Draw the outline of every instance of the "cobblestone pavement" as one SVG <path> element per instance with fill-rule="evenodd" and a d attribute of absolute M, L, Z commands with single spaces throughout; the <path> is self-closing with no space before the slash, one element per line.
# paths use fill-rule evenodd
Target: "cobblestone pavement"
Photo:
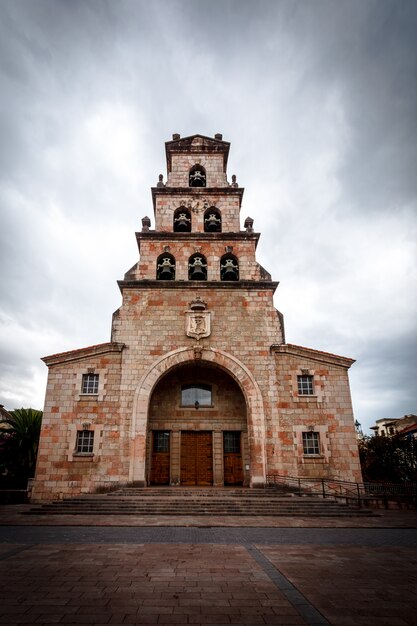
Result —
<path fill-rule="evenodd" d="M 412 529 L 334 528 L 186 528 L 80 527 L 2 526 L 0 530 L 0 624 L 81 624 L 95 626 L 103 624 L 221 624 L 297 626 L 415 626 L 417 622 L 417 531 Z"/>
<path fill-rule="evenodd" d="M 410 529 L 328 528 L 324 529 L 312 528 L 243 528 L 157 527 L 83 527 L 54 527 L 2 526 L 0 530 L 0 541 L 19 544 L 33 543 L 150 543 L 229 544 L 240 543 L 314 544 L 382 546 L 387 545 L 417 547 L 417 529 Z"/>

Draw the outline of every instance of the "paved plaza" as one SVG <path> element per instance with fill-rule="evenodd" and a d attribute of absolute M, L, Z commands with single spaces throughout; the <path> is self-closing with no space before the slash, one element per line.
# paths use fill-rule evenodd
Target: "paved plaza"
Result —
<path fill-rule="evenodd" d="M 217 624 L 303 626 L 415 626 L 417 622 L 417 533 L 414 512 L 390 512 L 378 518 L 355 520 L 323 520 L 323 527 L 317 527 L 317 521 L 287 519 L 278 526 L 271 520 L 269 527 L 257 526 L 255 520 L 211 525 L 210 520 L 196 520 L 188 525 L 161 525 L 161 520 L 147 518 L 145 525 L 118 525 L 114 519 L 110 525 L 104 520 L 90 519 L 90 524 L 78 525 L 77 519 L 31 520 L 30 516 L 12 515 L 13 507 L 0 509 L 0 623 L 11 626 L 17 624 L 82 624 L 86 625 L 115 624 Z"/>

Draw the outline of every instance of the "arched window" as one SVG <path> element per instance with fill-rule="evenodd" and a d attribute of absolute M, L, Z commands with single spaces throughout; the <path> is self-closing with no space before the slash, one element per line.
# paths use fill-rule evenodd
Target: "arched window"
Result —
<path fill-rule="evenodd" d="M 220 277 L 222 281 L 235 281 L 239 280 L 239 266 L 238 261 L 236 257 L 229 252 L 221 257 L 220 264 Z"/>
<path fill-rule="evenodd" d="M 191 215 L 189 210 L 185 206 L 181 206 L 174 211 L 173 228 L 174 232 L 191 232 Z"/>
<path fill-rule="evenodd" d="M 156 276 L 157 280 L 175 280 L 175 258 L 169 253 L 164 253 L 158 256 L 156 268 Z"/>
<path fill-rule="evenodd" d="M 189 187 L 206 187 L 206 172 L 203 166 L 196 164 L 190 169 L 189 176 Z"/>
<path fill-rule="evenodd" d="M 221 215 L 220 211 L 216 207 L 211 207 L 205 211 L 204 216 L 204 232 L 221 232 L 222 228 L 222 224 Z"/>
<path fill-rule="evenodd" d="M 181 406 L 192 406 L 197 408 L 201 406 L 212 406 L 212 389 L 210 385 L 198 384 L 193 385 L 183 385 L 181 388 Z"/>
<path fill-rule="evenodd" d="M 201 253 L 197 253 L 192 255 L 189 259 L 188 269 L 188 276 L 189 280 L 207 280 L 207 265 L 206 258 Z"/>

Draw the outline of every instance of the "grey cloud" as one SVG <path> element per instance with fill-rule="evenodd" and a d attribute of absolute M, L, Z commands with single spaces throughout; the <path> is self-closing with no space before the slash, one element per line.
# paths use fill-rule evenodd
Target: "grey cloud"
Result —
<path fill-rule="evenodd" d="M 361 244 L 363 232 L 369 233 L 370 250 L 384 258 L 387 252 L 377 245 L 381 230 L 386 234 L 394 218 L 396 250 L 416 233 L 416 73 L 417 9 L 413 1 L 369 0 L 360 3 L 328 1 L 188 1 L 12 0 L 0 5 L 0 55 L 1 107 L 0 184 L 2 288 L 0 308 L 14 332 L 2 340 L 3 404 L 22 376 L 29 381 L 21 397 L 30 398 L 36 376 L 44 377 L 44 367 L 37 359 L 45 354 L 108 340 L 111 314 L 121 301 L 115 282 L 138 258 L 133 234 L 144 214 L 153 218 L 149 188 L 165 170 L 163 143 L 175 132 L 213 134 L 220 131 L 232 145 L 229 171 L 247 188 L 241 216 L 252 215 L 263 236 L 258 249 L 260 261 L 281 284 L 275 301 L 286 317 L 287 340 L 355 357 L 358 361 L 352 369 L 353 397 L 359 421 L 416 411 L 412 338 L 416 277 L 412 274 L 402 295 L 394 282 L 402 268 L 409 271 L 408 261 L 398 258 L 398 271 L 386 277 L 386 302 L 393 308 L 377 323 L 382 294 L 372 307 L 373 288 L 352 277 L 352 249 L 359 256 L 353 270 L 375 279 L 375 269 Z M 131 170 L 128 178 L 118 171 L 118 158 L 108 160 L 126 126 L 134 149 L 121 153 L 120 162 Z M 408 323 L 386 340 L 399 314 Z M 32 402 L 38 406 L 43 389 Z"/>

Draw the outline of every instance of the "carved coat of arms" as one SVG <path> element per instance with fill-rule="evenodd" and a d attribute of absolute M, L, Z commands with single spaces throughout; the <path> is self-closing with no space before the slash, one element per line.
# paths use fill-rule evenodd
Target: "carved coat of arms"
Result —
<path fill-rule="evenodd" d="M 206 303 L 202 301 L 200 297 L 198 297 L 190 303 L 190 308 L 186 313 L 186 326 L 185 331 L 187 336 L 197 339 L 197 340 L 202 338 L 207 337 L 211 334 L 211 316 L 210 312 L 206 310 Z"/>

